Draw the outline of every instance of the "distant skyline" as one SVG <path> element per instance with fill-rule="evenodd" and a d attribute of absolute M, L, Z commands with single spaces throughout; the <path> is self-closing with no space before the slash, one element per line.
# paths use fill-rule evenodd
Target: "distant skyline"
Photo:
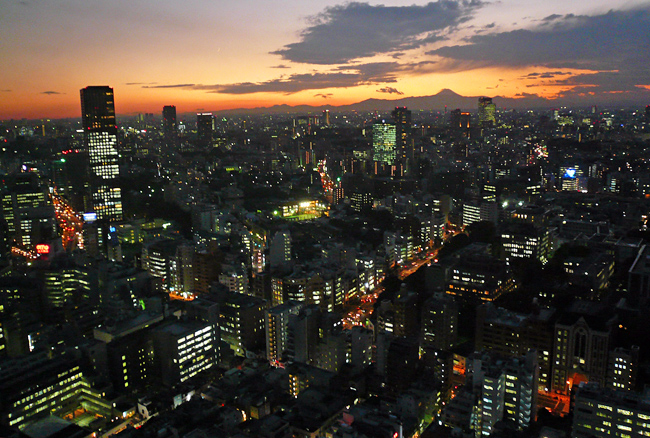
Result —
<path fill-rule="evenodd" d="M 650 1 L 500 0 L 349 2 L 323 0 L 214 2 L 206 0 L 171 1 L 95 0 L 0 0 L 0 27 L 4 32 L 0 44 L 0 119 L 80 117 L 79 89 L 93 84 L 114 87 L 116 113 L 123 115 L 151 112 L 160 114 L 164 105 L 175 105 L 179 113 L 280 105 L 345 105 L 371 98 L 386 99 L 433 95 L 446 88 L 465 96 L 501 96 L 509 98 L 547 98 L 586 105 L 618 102 L 650 105 Z"/>

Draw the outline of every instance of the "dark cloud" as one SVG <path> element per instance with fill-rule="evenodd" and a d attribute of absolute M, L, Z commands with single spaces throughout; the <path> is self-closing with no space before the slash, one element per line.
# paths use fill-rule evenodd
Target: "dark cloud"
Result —
<path fill-rule="evenodd" d="M 156 82 L 129 82 L 124 84 L 128 86 L 139 85 L 153 85 L 158 83 Z"/>
<path fill-rule="evenodd" d="M 321 97 L 325 99 L 331 98 L 330 97 L 334 94 L 330 93 L 325 94 L 321 93 L 317 93 L 319 94 L 315 94 L 314 97 Z"/>
<path fill-rule="evenodd" d="M 400 91 L 393 87 L 383 87 L 385 88 L 378 89 L 377 92 L 392 94 L 403 95 L 404 93 Z"/>
<path fill-rule="evenodd" d="M 553 14 L 548 16 L 547 16 L 540 20 L 544 22 L 549 22 L 554 21 L 562 17 L 562 15 L 557 14 Z"/>
<path fill-rule="evenodd" d="M 549 72 L 542 72 L 544 73 L 536 72 L 530 73 L 524 76 L 523 78 L 528 79 L 548 79 L 553 78 L 557 76 L 564 76 L 573 74 L 569 72 L 556 71 L 553 71 Z"/>
<path fill-rule="evenodd" d="M 412 63 L 386 62 L 380 62 L 339 66 L 325 72 L 318 72 L 284 75 L 274 79 L 262 82 L 245 82 L 230 84 L 180 84 L 149 86 L 143 86 L 143 88 L 178 88 L 203 91 L 214 93 L 240 95 L 264 92 L 275 93 L 291 94 L 306 90 L 317 90 L 331 88 L 346 88 L 364 85 L 373 85 L 393 83 L 397 82 L 397 77 L 404 74 L 413 75 L 419 75 L 432 72 L 437 62 L 428 60 Z"/>
<path fill-rule="evenodd" d="M 282 64 L 278 64 L 280 65 L 272 66 L 271 67 L 271 68 L 278 69 L 288 69 L 292 67 Z"/>
<path fill-rule="evenodd" d="M 2 89 L 4 90 L 0 90 L 2 92 L 12 92 L 12 90 L 10 89 Z"/>
<path fill-rule="evenodd" d="M 396 82 L 394 75 L 390 70 L 379 66 L 373 66 L 363 65 L 346 72 L 338 71 L 321 73 L 293 74 L 283 78 L 255 83 L 249 82 L 221 85 L 193 86 L 192 89 L 202 89 L 223 94 L 247 94 L 261 92 L 267 92 L 291 94 L 305 90 L 313 90 L 331 88 L 343 88 L 382 83 Z"/>
<path fill-rule="evenodd" d="M 142 88 L 150 88 L 154 89 L 163 88 L 163 89 L 170 88 L 190 88 L 196 85 L 194 84 L 173 84 L 169 85 L 143 85 Z"/>
<path fill-rule="evenodd" d="M 40 93 L 40 94 L 51 95 L 57 95 L 66 94 L 64 93 L 63 93 L 55 91 L 45 91 Z"/>
<path fill-rule="evenodd" d="M 496 24 L 494 22 L 487 25 L 486 25 L 479 29 L 474 32 L 476 34 L 480 34 L 485 33 L 485 32 L 495 28 L 496 26 Z M 468 28 L 473 28 L 476 26 L 468 26 Z"/>
<path fill-rule="evenodd" d="M 610 83 L 611 75 L 584 75 L 579 77 L 605 88 L 612 86 L 619 90 L 632 89 L 637 85 L 650 84 L 650 71 L 647 66 L 650 62 L 650 9 L 636 9 L 624 11 L 611 11 L 603 15 L 591 16 L 566 15 L 562 17 L 548 16 L 544 20 L 553 24 L 530 30 L 518 30 L 471 37 L 466 45 L 446 46 L 426 53 L 445 57 L 438 67 L 453 70 L 458 65 L 478 67 L 496 66 L 501 67 L 519 67 L 535 65 L 549 68 L 580 69 L 599 71 L 616 71 L 616 81 Z M 549 73 L 540 73 L 538 78 Z"/>
<path fill-rule="evenodd" d="M 444 40 L 443 31 L 454 27 L 470 19 L 475 11 L 484 4 L 478 0 L 439 0 L 425 5 L 397 6 L 371 5 L 367 3 L 353 2 L 327 8 L 321 13 L 311 18 L 309 27 L 302 31 L 300 40 L 272 53 L 280 55 L 285 59 L 293 62 L 319 64 L 344 64 L 356 59 L 378 54 L 417 48 L 429 43 Z"/>

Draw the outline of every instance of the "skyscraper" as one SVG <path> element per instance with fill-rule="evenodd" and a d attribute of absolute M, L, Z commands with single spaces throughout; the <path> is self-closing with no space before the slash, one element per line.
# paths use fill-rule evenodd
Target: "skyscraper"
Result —
<path fill-rule="evenodd" d="M 379 162 L 391 165 L 395 164 L 396 154 L 396 125 L 382 122 L 373 125 L 373 160 Z"/>
<path fill-rule="evenodd" d="M 496 105 L 492 102 L 492 98 L 486 97 L 479 97 L 478 103 L 478 107 L 479 125 L 482 127 L 494 126 L 496 123 Z"/>
<path fill-rule="evenodd" d="M 162 115 L 163 119 L 163 133 L 166 141 L 174 140 L 177 133 L 177 120 L 176 107 L 172 105 L 168 105 L 163 107 Z"/>
<path fill-rule="evenodd" d="M 197 141 L 200 146 L 208 146 L 212 143 L 214 127 L 214 121 L 212 113 L 197 113 Z"/>
<path fill-rule="evenodd" d="M 123 217 L 121 191 L 117 184 L 119 173 L 117 142 L 117 129 L 115 117 L 114 98 L 113 89 L 107 86 L 90 86 L 80 90 L 82 115 L 82 122 L 84 133 L 84 141 L 89 163 L 89 177 L 92 208 L 97 215 L 97 219 L 105 219 L 109 221 L 120 221 Z"/>
<path fill-rule="evenodd" d="M 414 159 L 413 154 L 413 147 L 411 147 L 411 111 L 406 108 L 408 107 L 396 107 L 392 112 L 392 118 L 396 127 L 396 155 L 397 161 L 401 163 L 404 168 L 407 169 Z"/>

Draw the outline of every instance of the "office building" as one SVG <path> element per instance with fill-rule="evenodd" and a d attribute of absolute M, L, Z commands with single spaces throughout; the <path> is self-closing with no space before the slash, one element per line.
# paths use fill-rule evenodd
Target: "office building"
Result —
<path fill-rule="evenodd" d="M 159 326 L 152 330 L 155 363 L 158 376 L 164 385 L 171 386 L 181 383 L 210 368 L 215 365 L 217 341 L 214 337 L 214 330 L 210 323 L 199 321 L 175 321 Z"/>
<path fill-rule="evenodd" d="M 479 125 L 482 127 L 493 127 L 496 123 L 496 105 L 492 102 L 492 98 L 484 97 L 480 97 L 478 100 L 478 109 Z"/>
<path fill-rule="evenodd" d="M 386 384 L 394 391 L 402 391 L 409 387 L 417 377 L 417 369 L 419 358 L 419 346 L 417 340 L 413 338 L 401 337 L 397 337 L 391 341 L 387 349 L 386 362 Z"/>
<path fill-rule="evenodd" d="M 163 133 L 164 137 L 168 144 L 172 143 L 176 140 L 177 132 L 177 118 L 176 107 L 172 105 L 168 105 L 163 107 L 162 114 Z"/>
<path fill-rule="evenodd" d="M 91 298 L 91 287 L 94 285 L 90 278 L 90 274 L 88 269 L 81 267 L 65 267 L 65 268 L 53 270 L 48 270 L 43 273 L 44 289 L 45 295 L 47 300 L 50 305 L 56 308 L 62 308 L 67 304 L 73 303 L 77 305 L 89 302 Z"/>
<path fill-rule="evenodd" d="M 467 226 L 475 222 L 484 221 L 488 221 L 496 224 L 498 222 L 499 214 L 499 207 L 497 203 L 483 200 L 471 200 L 463 203 L 462 218 L 463 226 Z"/>
<path fill-rule="evenodd" d="M 420 311 L 418 305 L 418 295 L 414 292 L 406 290 L 406 286 L 404 283 L 398 295 L 393 301 L 394 323 L 394 335 L 400 337 L 417 337 L 419 330 L 418 318 Z"/>
<path fill-rule="evenodd" d="M 297 315 L 304 304 L 293 301 L 289 301 L 272 308 L 266 311 L 266 317 L 265 321 L 266 325 L 266 357 L 272 363 L 281 362 L 284 354 L 288 348 L 288 340 L 289 336 L 288 327 L 290 315 Z"/>
<path fill-rule="evenodd" d="M 119 160 L 113 89 L 107 86 L 90 86 L 81 90 L 82 123 L 84 134 L 85 149 L 87 153 L 89 165 L 89 186 L 91 194 L 91 202 L 89 206 L 97 214 L 97 218 L 109 221 L 122 221 L 123 213 L 121 189 L 117 183 L 119 175 Z"/>
<path fill-rule="evenodd" d="M 438 294 L 426 300 L 422 309 L 421 326 L 421 342 L 420 344 L 423 349 L 431 348 L 439 350 L 445 350 L 450 348 L 456 344 L 458 329 L 458 317 L 459 311 L 458 306 L 453 297 L 443 294 Z"/>
<path fill-rule="evenodd" d="M 214 132 L 214 118 L 212 113 L 197 113 L 197 141 L 198 145 L 206 147 L 212 145 L 213 136 Z"/>
<path fill-rule="evenodd" d="M 53 415 L 62 415 L 78 407 L 84 396 L 92 391 L 84 377 L 80 365 L 81 361 L 68 354 L 49 359 L 46 353 L 35 353 L 30 355 L 10 360 L 3 361 L 0 374 L 0 424 L 14 428 L 23 429 L 34 421 Z"/>
<path fill-rule="evenodd" d="M 545 264 L 550 259 L 550 255 L 552 244 L 549 229 L 537 227 L 529 223 L 519 222 L 521 223 L 511 223 L 505 224 L 501 233 L 501 239 L 506 255 L 506 260 L 511 261 L 515 259 L 533 259 Z"/>
<path fill-rule="evenodd" d="M 471 381 L 476 399 L 474 410 L 476 422 L 474 428 L 477 437 L 490 435 L 494 432 L 496 423 L 500 421 L 505 421 L 509 428 L 521 431 L 525 429 L 536 419 L 537 405 L 538 371 L 536 352 L 532 351 L 522 356 L 506 359 L 494 354 L 478 353 L 471 358 L 468 371 L 472 377 Z"/>
<path fill-rule="evenodd" d="M 451 270 L 451 278 L 447 284 L 446 293 L 465 300 L 493 301 L 503 294 L 514 291 L 516 287 L 514 278 L 505 261 L 487 255 L 475 254 L 469 254 L 461 257 Z"/>
<path fill-rule="evenodd" d="M 121 392 L 137 391 L 153 382 L 154 372 L 154 351 L 151 330 L 162 322 L 164 316 L 159 313 L 149 313 L 142 312 L 131 318 L 125 319 L 114 325 L 101 325 L 93 329 L 93 335 L 95 339 L 105 344 L 107 376 L 115 389 Z"/>
<path fill-rule="evenodd" d="M 639 358 L 640 346 L 633 346 L 629 349 L 619 347 L 609 352 L 608 366 L 606 383 L 606 387 L 614 390 L 623 391 L 630 391 L 635 389 L 636 383 L 636 379 L 639 368 Z"/>
<path fill-rule="evenodd" d="M 576 438 L 635 437 L 650 436 L 650 404 L 646 396 L 637 393 L 626 391 L 618 391 L 602 388 L 597 383 L 580 383 L 575 396 L 575 406 L 573 412 L 573 424 L 571 437 Z"/>
<path fill-rule="evenodd" d="M 468 132 L 470 128 L 471 113 L 467 112 L 463 112 L 459 109 L 455 109 L 450 112 L 450 127 L 454 130 L 464 132 Z"/>
<path fill-rule="evenodd" d="M 551 362 L 553 358 L 553 339 L 555 310 L 551 308 L 541 308 L 536 305 L 534 311 L 526 315 L 513 312 L 495 306 L 491 303 L 484 303 L 477 308 L 477 314 L 475 344 L 475 351 L 487 351 L 505 357 L 517 357 L 533 350 L 537 352 L 537 360 L 539 367 L 539 391 L 550 390 Z"/>
<path fill-rule="evenodd" d="M 411 137 L 411 111 L 404 107 L 396 107 L 391 114 L 396 130 L 396 160 L 402 165 L 404 169 L 408 169 L 413 164 L 414 154 Z"/>
<path fill-rule="evenodd" d="M 221 339 L 228 344 L 235 354 L 244 357 L 247 351 L 262 351 L 265 346 L 266 337 L 265 332 L 265 312 L 267 305 L 265 300 L 248 295 L 228 292 L 223 292 L 218 300 L 220 314 L 219 320 Z"/>
<path fill-rule="evenodd" d="M 269 251 L 269 260 L 271 269 L 276 269 L 288 266 L 291 261 L 291 233 L 286 229 L 285 231 L 280 231 L 276 233 L 271 241 Z"/>
<path fill-rule="evenodd" d="M 396 125 L 389 123 L 377 123 L 373 125 L 373 161 L 394 166 L 397 154 L 396 148 L 397 136 Z"/>
<path fill-rule="evenodd" d="M 1 200 L 2 218 L 6 225 L 6 232 L 7 244 L 26 250 L 32 250 L 36 244 L 45 242 L 56 237 L 57 226 L 53 207 L 47 194 L 45 187 L 41 185 L 37 173 L 17 173 L 3 179 L 4 185 L 1 192 Z"/>

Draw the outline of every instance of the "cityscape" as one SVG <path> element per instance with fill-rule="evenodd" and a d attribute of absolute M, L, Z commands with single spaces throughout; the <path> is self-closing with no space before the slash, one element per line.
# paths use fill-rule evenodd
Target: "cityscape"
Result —
<path fill-rule="evenodd" d="M 6 3 L 0 21 L 9 37 L 0 42 L 0 55 L 9 62 L 0 74 L 0 438 L 569 438 L 650 436 L 650 136 L 650 9 L 647 2 L 547 2 L 444 0 L 426 3 L 291 2 L 266 12 L 257 0 L 229 6 L 195 0 L 184 7 L 162 0 L 155 11 L 136 2 L 92 5 L 73 0 L 56 5 L 29 0 Z M 109 44 L 115 45 L 111 63 L 106 61 Z"/>

